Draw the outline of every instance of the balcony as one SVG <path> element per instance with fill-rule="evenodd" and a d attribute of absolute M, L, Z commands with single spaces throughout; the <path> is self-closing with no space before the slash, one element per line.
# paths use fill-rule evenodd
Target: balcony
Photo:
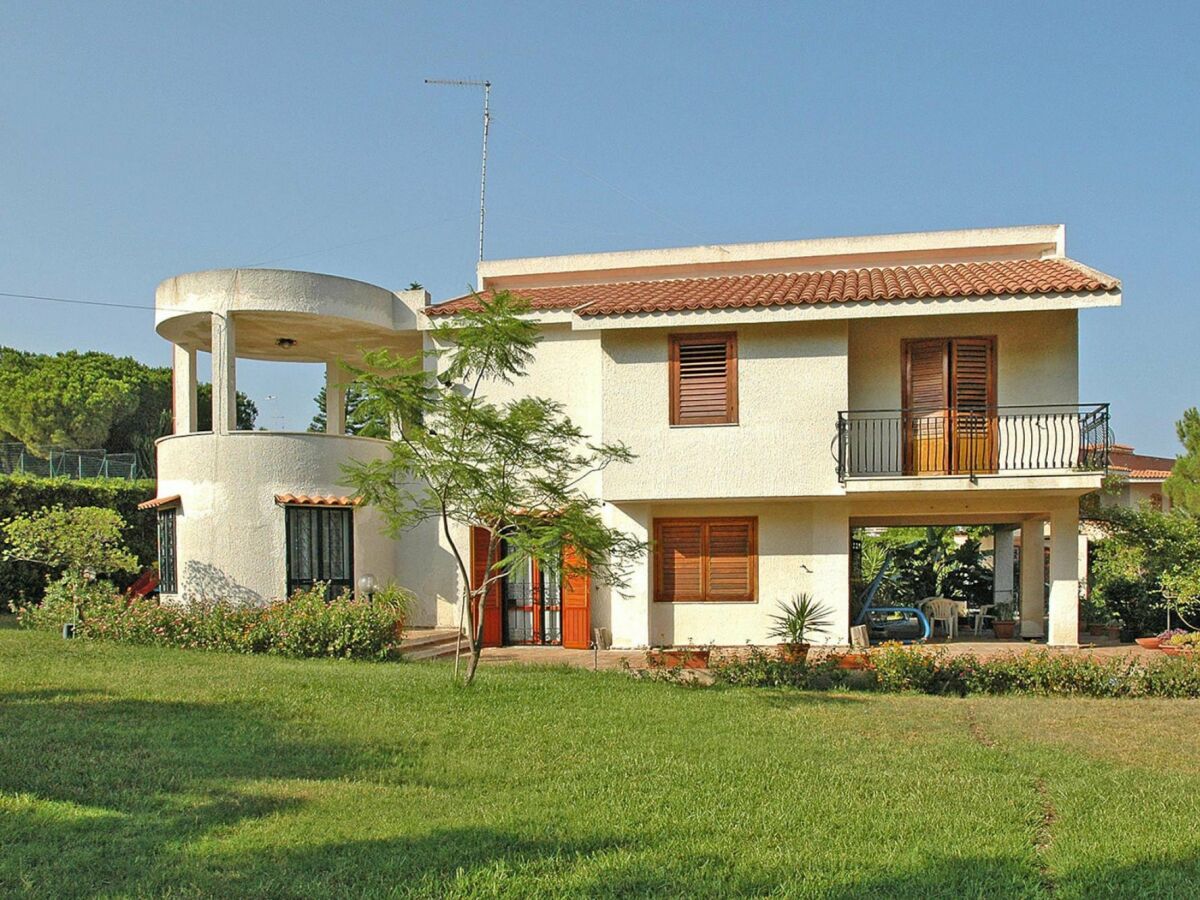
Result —
<path fill-rule="evenodd" d="M 1108 465 L 1110 443 L 1108 403 L 1083 405 L 1012 406 L 843 411 L 838 414 L 836 449 L 838 479 L 844 486 L 857 479 L 903 480 L 955 476 L 977 483 L 980 476 L 1014 476 L 1069 475 L 1081 473 L 1103 474 Z"/>

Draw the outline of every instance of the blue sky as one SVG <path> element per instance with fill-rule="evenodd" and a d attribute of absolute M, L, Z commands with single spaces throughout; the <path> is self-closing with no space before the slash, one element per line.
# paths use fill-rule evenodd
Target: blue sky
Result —
<path fill-rule="evenodd" d="M 426 87 L 424 77 L 487 77 L 495 82 L 489 186 L 488 256 L 495 257 L 1011 224 L 1066 222 L 1069 254 L 1124 279 L 1125 307 L 1081 316 L 1081 399 L 1113 401 L 1117 436 L 1148 452 L 1175 453 L 1173 421 L 1200 398 L 1200 299 L 1200 107 L 1199 4 L 683 4 L 34 3 L 0 0 L 0 291 L 150 304 L 158 281 L 181 271 L 255 263 L 341 274 L 396 288 L 420 280 L 441 300 L 472 281 L 476 245 L 480 97 L 474 91 Z M 0 298 L 0 343 L 44 351 L 93 347 L 166 365 L 169 346 L 154 334 L 149 311 L 78 307 Z M 242 363 L 239 384 L 257 399 L 267 425 L 303 426 L 309 418 L 317 371 Z"/>

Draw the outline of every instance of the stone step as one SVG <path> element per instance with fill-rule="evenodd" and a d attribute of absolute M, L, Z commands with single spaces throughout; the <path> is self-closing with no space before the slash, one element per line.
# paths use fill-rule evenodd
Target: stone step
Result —
<path fill-rule="evenodd" d="M 412 660 L 433 659 L 454 654 L 460 632 L 453 628 L 427 628 L 425 629 L 415 629 L 408 632 L 401 644 L 400 650 L 404 658 Z"/>
<path fill-rule="evenodd" d="M 418 661 L 451 658 L 455 655 L 456 646 L 453 641 L 447 644 L 435 645 L 412 651 L 402 650 L 402 657 L 409 661 Z M 464 656 L 470 653 L 464 640 L 463 646 L 461 651 Z"/>

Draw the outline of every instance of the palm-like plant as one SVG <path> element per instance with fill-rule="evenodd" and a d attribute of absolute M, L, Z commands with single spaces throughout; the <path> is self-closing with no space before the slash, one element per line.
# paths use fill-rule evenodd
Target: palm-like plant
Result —
<path fill-rule="evenodd" d="M 781 612 L 770 617 L 776 623 L 769 635 L 791 645 L 806 645 L 808 635 L 827 633 L 832 625 L 832 610 L 826 605 L 819 602 L 808 593 L 792 595 L 791 601 L 782 601 L 778 604 Z"/>

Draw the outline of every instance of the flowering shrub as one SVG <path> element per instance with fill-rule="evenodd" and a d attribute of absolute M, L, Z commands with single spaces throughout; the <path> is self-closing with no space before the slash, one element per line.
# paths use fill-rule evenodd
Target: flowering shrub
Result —
<path fill-rule="evenodd" d="M 1038 651 L 981 659 L 971 654 L 952 655 L 916 647 L 886 644 L 870 650 L 870 668 L 860 672 L 837 670 L 836 661 L 829 658 L 810 664 L 791 664 L 755 649 L 747 657 L 718 664 L 712 668 L 717 680 L 726 684 L 765 687 L 793 687 L 818 690 L 832 688 L 867 689 L 894 692 L 909 691 L 936 694 L 1018 694 L 1053 696 L 1200 698 L 1200 661 L 1187 656 L 1165 657 L 1149 661 L 1135 657 L 1106 657 Z"/>
<path fill-rule="evenodd" d="M 1177 631 L 1167 642 L 1168 646 L 1189 648 L 1191 649 L 1200 648 L 1200 632 L 1189 632 Z"/>
<path fill-rule="evenodd" d="M 68 574 L 56 579 L 47 581 L 44 594 L 41 602 L 28 605 L 14 605 L 19 624 L 24 627 L 57 631 L 64 623 L 74 621 L 76 617 L 76 605 L 81 610 L 109 602 L 118 594 L 115 585 L 105 580 L 89 581 L 77 575 Z"/>
<path fill-rule="evenodd" d="M 357 599 L 347 593 L 326 601 L 323 584 L 294 594 L 291 598 L 262 606 L 235 606 L 225 603 L 196 603 L 189 606 L 161 605 L 154 599 L 125 597 L 96 585 L 80 605 L 79 636 L 134 644 L 247 653 L 266 653 L 290 657 L 321 657 L 383 660 L 398 657 L 404 623 L 411 609 L 412 595 L 394 586 L 377 592 L 371 599 Z M 72 617 L 74 603 L 66 595 L 49 608 L 22 612 L 21 625 L 57 628 Z"/>

